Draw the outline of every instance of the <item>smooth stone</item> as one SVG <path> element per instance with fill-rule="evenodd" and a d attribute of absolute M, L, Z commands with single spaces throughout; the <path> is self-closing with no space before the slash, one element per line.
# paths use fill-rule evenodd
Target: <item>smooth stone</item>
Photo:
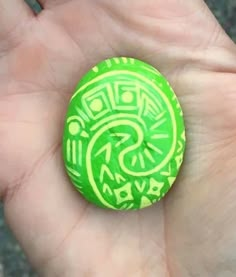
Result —
<path fill-rule="evenodd" d="M 147 207 L 158 201 L 168 192 L 175 180 L 183 160 L 185 145 L 185 130 L 182 109 L 174 92 L 167 80 L 152 66 L 141 61 L 131 58 L 122 57 L 109 59 L 100 63 L 88 72 L 80 81 L 71 99 L 66 117 L 63 141 L 63 154 L 65 167 L 71 181 L 77 190 L 89 201 L 100 207 L 121 210 L 139 209 Z"/>

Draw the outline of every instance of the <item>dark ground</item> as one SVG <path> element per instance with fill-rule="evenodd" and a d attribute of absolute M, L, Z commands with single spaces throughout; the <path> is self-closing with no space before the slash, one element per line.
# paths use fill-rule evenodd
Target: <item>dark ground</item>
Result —
<path fill-rule="evenodd" d="M 11 233 L 7 227 L 4 222 L 2 205 L 0 203 L 0 277 L 35 277 L 36 275 L 31 268 L 27 262 L 19 246 L 13 237 Z M 224 28 L 232 38 L 236 41 L 236 0 L 206 0 L 210 7 L 217 17 Z M 36 5 L 34 0 L 24 0 L 31 4 L 34 8 L 38 9 L 38 6 Z"/>

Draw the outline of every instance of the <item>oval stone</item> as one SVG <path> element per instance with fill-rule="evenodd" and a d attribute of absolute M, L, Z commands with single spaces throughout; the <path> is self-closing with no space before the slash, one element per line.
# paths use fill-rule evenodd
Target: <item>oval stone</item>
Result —
<path fill-rule="evenodd" d="M 168 192 L 175 180 L 183 160 L 185 145 L 185 130 L 182 109 L 174 92 L 167 80 L 152 66 L 141 61 L 131 58 L 122 57 L 109 59 L 100 63 L 88 72 L 81 80 L 76 88 L 69 105 L 66 117 L 63 141 L 63 154 L 65 167 L 71 181 L 77 190 L 89 201 L 100 207 L 121 210 L 139 209 L 147 207 L 158 201 Z"/>

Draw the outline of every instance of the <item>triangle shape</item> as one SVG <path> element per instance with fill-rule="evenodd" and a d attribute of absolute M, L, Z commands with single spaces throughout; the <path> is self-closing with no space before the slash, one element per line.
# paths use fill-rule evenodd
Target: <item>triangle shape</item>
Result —
<path fill-rule="evenodd" d="M 112 147 L 110 142 L 108 143 L 99 150 L 95 155 L 95 157 L 96 157 L 104 153 L 105 153 L 105 159 L 106 163 L 110 163 L 109 162 L 111 158 Z"/>
<path fill-rule="evenodd" d="M 104 164 L 103 164 L 101 168 L 100 175 L 100 182 L 102 183 L 104 180 L 104 175 L 107 174 L 107 175 L 110 179 L 114 181 L 114 177 L 111 172 L 109 168 Z"/>
<path fill-rule="evenodd" d="M 142 196 L 140 206 L 140 208 L 145 208 L 152 205 L 152 203 L 146 196 Z"/>
<path fill-rule="evenodd" d="M 115 173 L 115 179 L 118 184 L 122 183 L 121 182 L 122 180 L 123 182 L 126 181 L 124 177 L 117 173 Z"/>
<path fill-rule="evenodd" d="M 171 187 L 174 182 L 176 179 L 176 177 L 168 177 L 169 186 Z"/>
<path fill-rule="evenodd" d="M 143 192 L 145 188 L 146 183 L 144 180 L 141 184 L 137 181 L 135 181 L 135 187 L 136 187 L 138 191 L 142 193 Z"/>
<path fill-rule="evenodd" d="M 113 195 L 112 191 L 109 185 L 105 183 L 104 182 L 103 189 L 103 193 L 111 195 Z"/>
<path fill-rule="evenodd" d="M 111 136 L 113 136 L 121 138 L 121 140 L 116 143 L 115 147 L 119 147 L 119 146 L 127 141 L 131 136 L 130 134 L 124 133 L 116 133 Z"/>

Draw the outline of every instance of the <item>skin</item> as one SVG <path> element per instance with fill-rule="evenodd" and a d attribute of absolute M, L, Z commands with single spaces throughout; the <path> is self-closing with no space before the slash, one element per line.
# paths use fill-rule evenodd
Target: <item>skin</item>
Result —
<path fill-rule="evenodd" d="M 103 276 L 142 276 L 185 277 L 220 276 L 228 277 L 236 275 L 236 139 L 236 47 L 223 31 L 202 0 L 171 0 L 73 0 L 42 0 L 43 12 L 36 16 L 22 0 L 0 0 L 0 195 L 3 202 L 6 220 L 32 263 L 41 276 Z M 149 62 L 161 71 L 171 83 L 182 105 L 185 114 L 188 144 L 183 167 L 176 183 L 166 198 L 150 208 L 135 212 L 116 212 L 97 208 L 87 203 L 73 188 L 66 176 L 61 155 L 61 144 L 65 112 L 74 87 L 83 74 L 99 61 L 113 56 L 131 56 Z"/>

